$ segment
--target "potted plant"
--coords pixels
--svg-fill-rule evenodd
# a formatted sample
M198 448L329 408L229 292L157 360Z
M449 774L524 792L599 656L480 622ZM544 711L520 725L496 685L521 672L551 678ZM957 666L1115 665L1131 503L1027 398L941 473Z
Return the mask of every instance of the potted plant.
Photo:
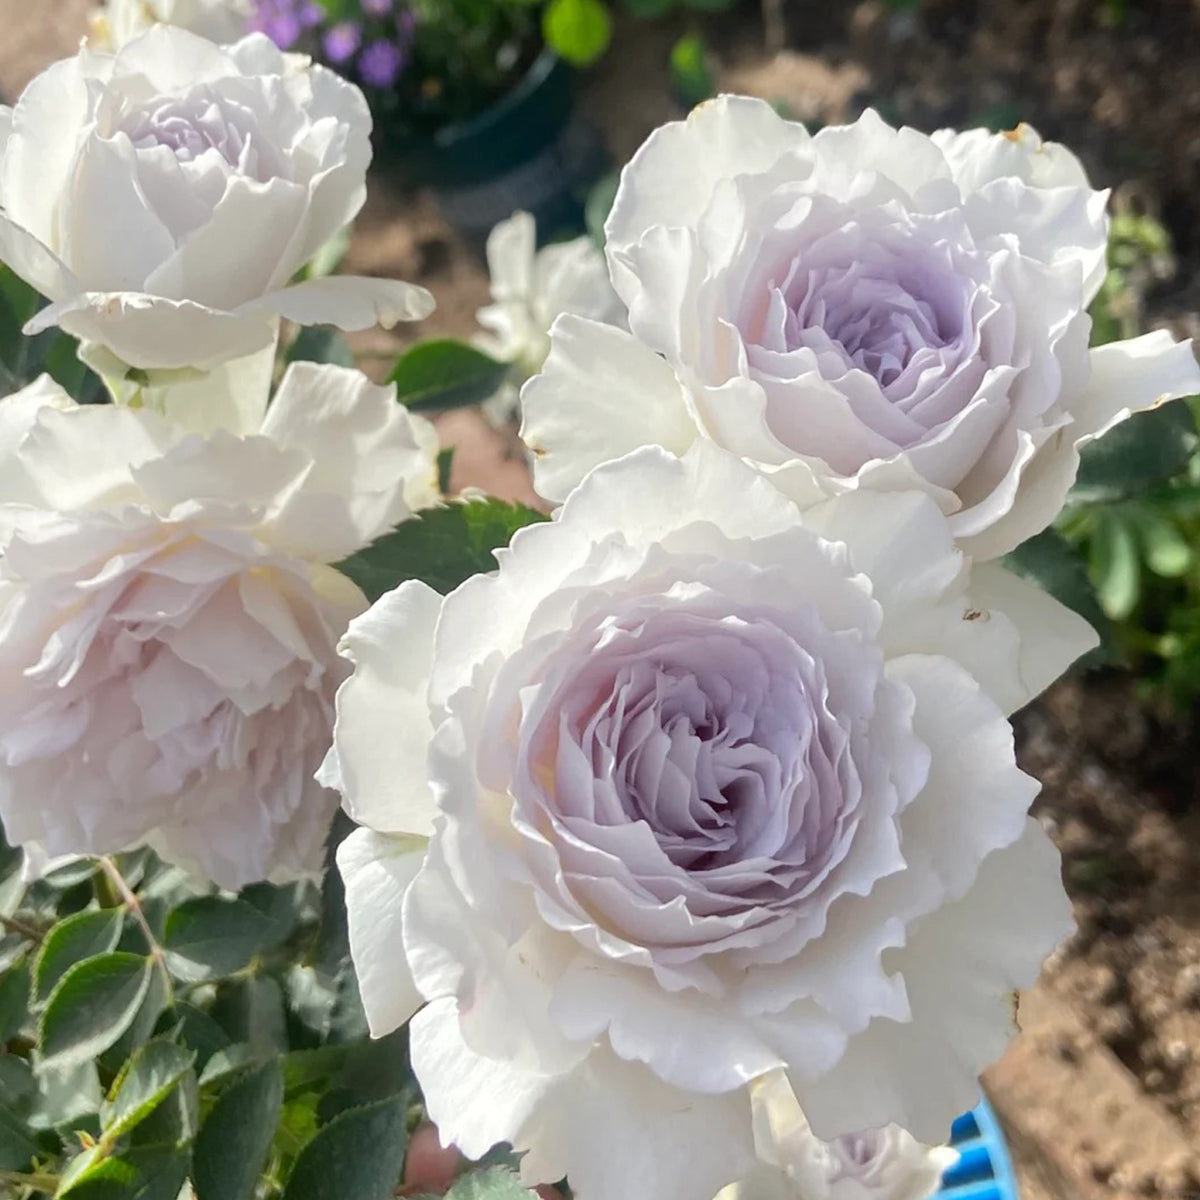
M466 235L481 239L492 226L518 208L534 213L541 229L551 234L579 226L588 186L607 163L599 137L579 116L574 103L572 66L592 61L608 44L608 15L595 0L417 0L256 0L250 27L266 33L283 48L307 52L362 86L374 113L379 152L399 164L411 180L433 187L443 214Z

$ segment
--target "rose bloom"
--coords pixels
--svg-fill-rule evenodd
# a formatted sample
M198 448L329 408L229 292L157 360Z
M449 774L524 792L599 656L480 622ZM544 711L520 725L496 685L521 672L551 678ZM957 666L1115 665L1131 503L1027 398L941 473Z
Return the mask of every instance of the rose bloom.
M91 38L97 47L105 49L122 46L158 22L173 25L219 43L233 43L246 34L252 10L251 0L107 0L91 18Z
M514 365L514 379L485 405L485 413L497 424L506 424L519 409L519 386L542 368L550 348L550 330L555 319L566 312L606 324L622 325L624 312L609 280L605 258L589 236L537 248L536 220L527 212L518 212L492 229L486 246L491 285L492 303L477 311L477 321L486 331L473 339L479 348L494 357Z
M104 854L147 842L163 855L232 890L262 879L285 879L316 870L337 797L311 779L329 743L335 691L346 671L334 648L350 619L367 607L359 588L331 567L436 497L433 429L355 371L299 363L288 370L269 409L243 407L241 429L198 433L151 411L76 404L46 380L0 402L0 813L10 845L34 844L35 855Z
M567 1178L581 1200L654 1196L707 1200L756 1163L748 1083L784 1069L819 1138L897 1122L929 1142L943 1141L953 1118L978 1100L977 1072L1001 1052L1012 1030L1012 997L1072 926L1055 848L1027 811L1038 785L1017 768L1006 713L1026 702L1097 640L1084 621L996 565L969 572L938 506L924 493L855 493L802 511L741 460L701 441L681 459L650 447L592 471L551 522L519 531L493 574L474 577L443 599L419 583L405 583L352 623L343 645L356 670L339 692L333 750L322 773L361 825L340 847L352 952L372 1033L386 1034L427 1000L410 1025L412 1060L433 1122L471 1159L506 1141L521 1153L526 1184Z
M1024 126L1008 134L896 131L869 110L854 125L827 127L813 136L759 100L725 96L654 132L625 169L607 227L609 267L616 290L629 309L629 333L577 318L560 319L545 374L526 388L524 437L538 460L536 484L541 495L559 501L591 466L647 443L679 451L706 437L753 463L802 504L851 490L921 488L936 497L961 543L977 558L1000 556L1047 526L1058 513L1077 471L1079 447L1136 409L1200 390L1200 373L1190 347L1161 332L1088 350L1090 304L1106 274L1106 193L1091 190L1076 157Z
M55 325L137 369L208 368L273 345L280 316L304 325L326 323L350 330L428 316L433 300L422 288L392 280L338 277L291 283L293 277L362 207L370 149L370 118L362 93L329 70L283 55L261 34L222 48L180 29L161 24L111 55L82 48L76 57L54 64L31 82L13 109L0 108L0 259L51 301L25 328L31 334Z
M926 1200L937 1192L942 1176L959 1158L958 1152L945 1145L930 1147L916 1141L908 1132L894 1125L844 1135L826 1143L815 1137L783 1072L776 1072L757 1080L751 1090L754 1139L760 1162L746 1179L721 1191L716 1200Z

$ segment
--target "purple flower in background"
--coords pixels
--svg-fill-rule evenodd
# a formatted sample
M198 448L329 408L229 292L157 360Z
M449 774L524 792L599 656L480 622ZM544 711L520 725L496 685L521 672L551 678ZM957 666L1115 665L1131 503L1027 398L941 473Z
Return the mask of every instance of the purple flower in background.
M289 49L297 42L305 30L319 25L324 18L323 9L313 0L257 0L256 10L249 22L249 30L264 33L281 49Z
M358 72L363 82L376 88L389 88L395 83L405 64L407 55L403 49L394 42L386 40L376 40L367 45L358 59Z
M362 28L357 22L343 21L332 26L325 34L323 44L325 55L329 62L340 65L351 59L358 51L362 43Z
M361 0L361 7L364 14L374 16L385 16L392 12L394 5L394 0Z

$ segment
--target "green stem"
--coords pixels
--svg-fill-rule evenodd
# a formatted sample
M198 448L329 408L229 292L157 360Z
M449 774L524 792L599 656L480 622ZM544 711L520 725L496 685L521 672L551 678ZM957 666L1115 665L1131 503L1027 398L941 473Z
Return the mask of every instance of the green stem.
M55 1176L45 1173L24 1173L0 1170L0 1182L8 1183L17 1186L29 1187L39 1192L52 1195L58 1189L59 1179Z
M36 928L15 917L0 916L0 926L10 933L17 934L38 944L42 943L43 937L42 932Z
M140 927L149 947L150 955L162 974L167 1006L172 1007L174 1003L174 985L166 966L164 950L158 942L145 916L139 900L122 876L114 861L108 857L104 857L99 860L105 874L121 898L125 907Z

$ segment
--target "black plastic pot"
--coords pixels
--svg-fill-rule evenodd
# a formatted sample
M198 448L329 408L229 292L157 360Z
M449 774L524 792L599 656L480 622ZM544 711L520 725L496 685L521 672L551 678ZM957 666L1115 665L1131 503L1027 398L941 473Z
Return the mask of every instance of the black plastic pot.
M589 185L607 170L608 159L599 135L582 119L575 106L574 80L571 70L551 52L543 51L517 86L496 103L470 119L442 127L428 140L407 143L399 155L405 172L432 189L446 220L477 245L494 225L520 208L534 214L542 239L583 228L583 206Z

